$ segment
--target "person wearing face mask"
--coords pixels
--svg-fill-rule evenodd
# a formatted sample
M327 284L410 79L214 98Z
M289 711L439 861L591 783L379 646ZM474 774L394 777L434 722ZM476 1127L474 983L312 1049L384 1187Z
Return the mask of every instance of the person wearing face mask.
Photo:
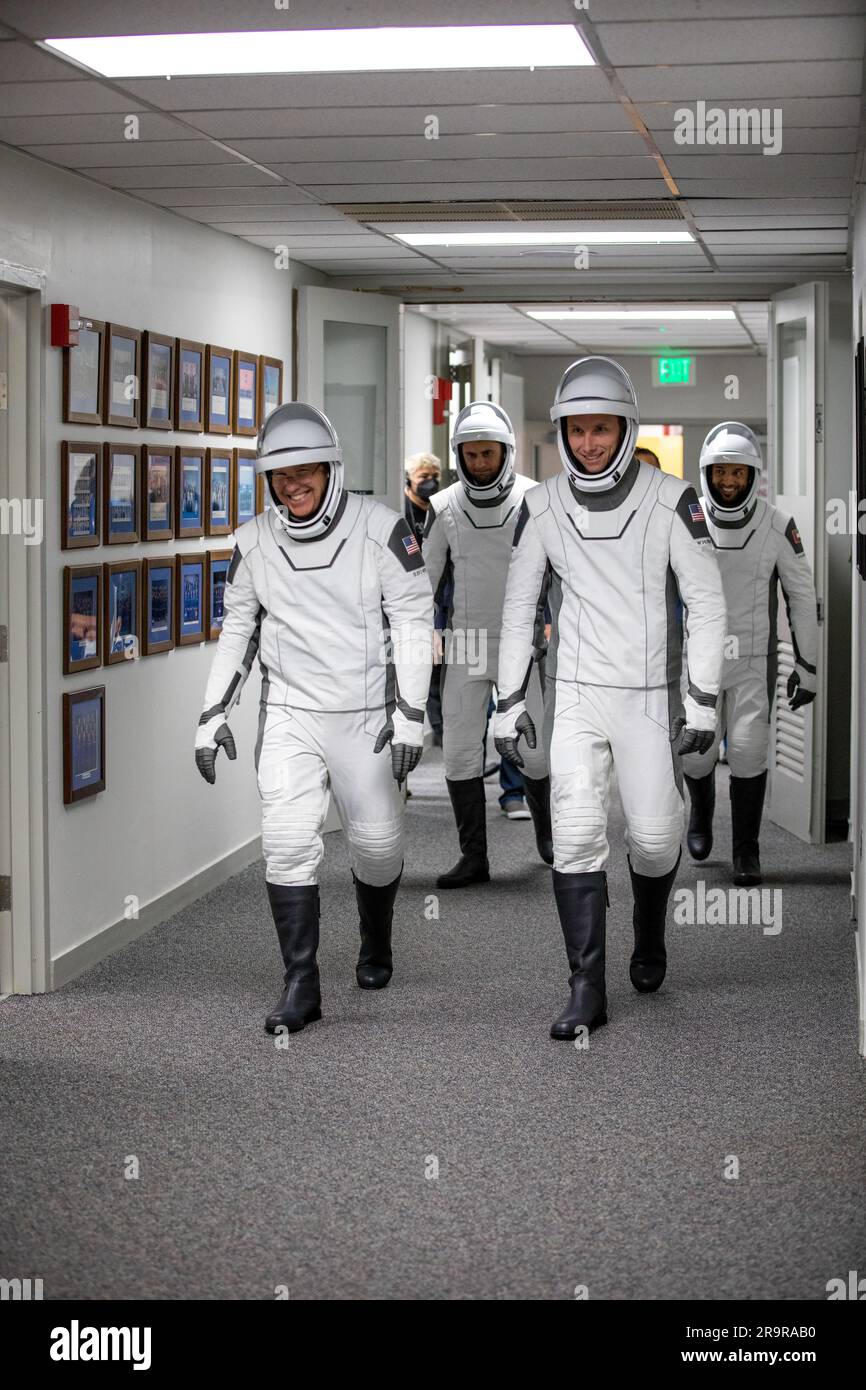
M698 497L690 485L633 457L640 415L633 385L623 367L606 357L590 356L574 362L561 378L551 411L564 471L527 492L516 528L505 596L498 679L500 698L494 729L497 746L508 758L536 745L541 733L526 707L526 682L533 662L538 608L548 600L553 624L546 663L547 715L553 808L554 893L570 970L570 1000L550 1029L553 1039L574 1039L578 1028L592 1029L608 1021L605 975L607 824L611 774L615 771L627 827L626 839L633 896L634 947L629 977L639 993L658 990L666 972L665 923L667 904L680 858L683 812L680 755L712 745L726 625L721 579ZM675 606L682 597L688 636L688 687L683 710L680 695L681 641Z
M271 505L236 531L225 592L225 616L207 684L195 745L197 765L204 779L213 784L219 748L233 761L237 754L227 720L258 653L262 673L261 708L255 759L263 807L262 830L267 889L285 969L283 994L265 1021L266 1030L296 1032L320 1018L318 870L323 856L322 831L329 787L345 833L355 886L362 942L355 976L360 988L383 989L392 974L391 921L403 863L403 801L398 788L421 757L424 710L431 673L433 599L418 541L403 517L374 500L346 491L339 440L328 419L313 407L295 401L272 411L258 435L256 470L265 476Z
M762 465L761 448L751 428L739 422L722 422L708 432L700 456L704 511L723 579L729 626L714 744L702 754L683 759L692 807L686 841L693 860L702 861L711 853L715 793L715 769L721 737L725 737L730 776L734 883L745 887L762 883L759 838L767 776L771 705L776 685L778 641L776 623L779 583L788 611L795 662L786 687L791 711L813 702L817 688L816 668L818 645L817 601L809 566L795 520L758 496Z
M415 532L420 544L423 540L431 498L439 491L441 480L441 467L439 461L434 455L427 453L419 453L406 459L406 480L404 490L404 514L407 521Z
M443 741L446 781L457 825L461 854L453 869L437 877L437 888L460 888L489 881L483 760L488 705L496 678L503 600L514 529L522 498L535 483L514 473L515 437L507 412L491 401L470 402L458 415L450 444L459 481L433 498L423 548L435 596L439 599L450 583L452 598L447 626L449 633L442 679ZM518 766L523 767L523 794L533 820L539 856L549 864L552 860L548 770L544 750L532 748ZM543 653L544 637L536 633L533 660L526 679L525 700L540 721L544 705L538 661Z
M440 490L441 476L440 460L430 453L420 453L405 459L404 515L423 549L424 532L429 515L430 499ZM436 604L434 622L436 631L437 651L426 708L435 747L442 745L443 726L441 702L441 666L440 635L445 623L445 614L448 598L446 594L442 603ZM411 795L407 785L407 797Z

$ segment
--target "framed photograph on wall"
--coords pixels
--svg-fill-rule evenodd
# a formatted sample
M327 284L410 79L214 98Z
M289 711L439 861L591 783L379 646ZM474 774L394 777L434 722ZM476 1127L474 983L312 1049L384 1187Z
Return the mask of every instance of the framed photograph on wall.
M175 533L178 538L195 538L204 536L205 478L205 449L180 445L176 449L175 472Z
M177 338L175 395L176 403L176 426L178 430L202 433L204 426L203 395L204 385L205 349L203 343Z
M180 554L175 557L176 571L175 594L175 627L177 646L184 646L203 642L205 637L206 599L206 552L201 552L194 554Z
M142 445L142 540L147 541L173 539L173 476L174 448L170 446Z
M100 541L100 504L101 500L100 477L101 444L64 441L61 445L61 549L69 549L99 546Z
M141 369L141 333L137 330L110 323L106 325L106 338L103 413L103 424L110 427L121 426L135 428L139 426Z
M274 409L282 403L283 387L283 364L281 360L261 355L259 359L259 427L263 424Z
M101 321L87 319L85 315L80 315L80 321L88 326L79 328L79 344L63 351L62 418L65 423L102 424L102 397L104 370L105 324Z
M174 376L175 338L148 331L143 333L143 360L142 377L144 385L141 412L142 428L170 429L174 426Z
M64 571L63 629L63 673L67 675L101 666L102 565L96 564L84 566L65 566Z
M232 429L233 367L233 352L229 349L209 344L206 349L205 390L205 429L207 433L229 435Z
M108 545L114 544L133 543L139 541L141 446L109 442L104 445L103 466L103 499L104 543Z
M231 562L232 550L212 551L207 551L207 588L206 641L218 640L222 628L224 613L224 596L228 570Z
M255 451L236 448L233 452L234 456L233 461L234 467L232 521L234 530L256 516L257 478L255 467L256 456Z
M105 752L105 687L101 686L73 692L65 692L63 696L63 737L64 805L70 805L104 790L106 785Z
M258 432L258 355L235 351L234 356L233 413L234 434L254 437Z
M142 563L142 587L143 591L141 653L144 657L157 654L173 649L175 645L174 622L174 587L175 565L174 557L169 556L162 558L145 558Z
M208 536L222 536L230 534L231 528L233 451L229 449L211 448L207 450L207 461L205 499L205 531Z
M141 560L106 562L103 567L103 586L104 602L103 625L104 643L103 658L105 666L136 659L140 654L141 600Z

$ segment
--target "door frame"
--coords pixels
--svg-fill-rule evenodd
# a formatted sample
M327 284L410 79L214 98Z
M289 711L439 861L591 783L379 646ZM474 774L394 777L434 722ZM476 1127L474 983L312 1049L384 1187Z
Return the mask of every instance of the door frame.
M14 798L11 819L11 967L0 984L4 994L44 992L52 987L48 926L46 799L44 780L46 761L44 590L44 548L47 541L43 525L42 545L8 544L6 575L9 599L8 632L10 798ZM0 290L3 294L8 326L8 480L10 497L43 499L43 524L46 512L41 413L45 382L42 325L46 286L44 273L0 259Z

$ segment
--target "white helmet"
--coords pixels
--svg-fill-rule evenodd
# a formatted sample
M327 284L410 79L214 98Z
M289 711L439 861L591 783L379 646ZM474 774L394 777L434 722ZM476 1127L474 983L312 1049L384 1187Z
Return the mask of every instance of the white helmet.
M342 452L336 432L325 415L314 407L300 402L291 402L279 406L271 412L258 434L256 453L256 472L266 476L277 519L291 537L298 540L314 540L325 534L337 517L344 494ZM294 518L276 496L270 475L275 469L325 462L328 467L328 479L320 506L309 518Z
M469 497L473 502L498 501L512 484L516 446L513 428L507 413L498 405L488 401L475 401L463 408L457 418L451 440L455 469ZM502 464L494 478L486 484L478 483L467 470L462 457L462 444L490 440L502 443L504 447Z
M763 464L760 446L754 432L742 423L729 421L720 423L711 429L702 445L700 460L703 493L711 518L729 521L740 521L746 519L755 500ZM751 470L750 480L745 493L738 496L735 502L725 502L712 483L711 472L712 465L726 463L745 465Z
M638 401L632 381L623 368L611 359L601 356L591 356L580 359L569 366L561 378L550 413L551 420L558 423L557 440L561 461L569 477L581 490L597 492L608 490L618 482L632 458L639 427ZM625 428L620 446L606 468L598 474L590 474L578 463L568 443L567 420L568 416L610 414L624 419Z

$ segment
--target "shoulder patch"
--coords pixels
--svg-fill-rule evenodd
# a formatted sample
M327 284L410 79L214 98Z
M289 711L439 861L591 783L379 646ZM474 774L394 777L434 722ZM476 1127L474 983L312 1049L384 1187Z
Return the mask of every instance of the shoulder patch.
M796 555L803 555L805 553L801 537L793 517L792 516L789 520L785 530L785 537L789 542Z
M392 530L388 543L388 548L397 558L408 573L425 568L419 541L404 518L398 518Z
M691 537L698 541L710 539L705 517L701 503L693 487L687 487L682 493L677 504L677 513L686 526Z

